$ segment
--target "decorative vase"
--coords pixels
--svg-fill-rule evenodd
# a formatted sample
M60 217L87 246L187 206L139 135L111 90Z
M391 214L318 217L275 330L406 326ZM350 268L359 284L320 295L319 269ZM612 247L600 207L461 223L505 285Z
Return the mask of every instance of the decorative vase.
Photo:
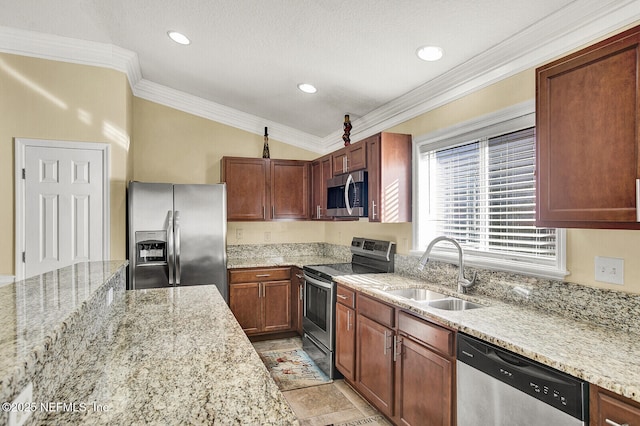
M267 127L265 127L264 134L264 142L262 158L270 158L270 155L268 141L268 136Z
M344 142L344 146L346 146L350 145L350 132L352 128L349 115L345 115L344 118L344 126L343 124L344 133L342 138Z

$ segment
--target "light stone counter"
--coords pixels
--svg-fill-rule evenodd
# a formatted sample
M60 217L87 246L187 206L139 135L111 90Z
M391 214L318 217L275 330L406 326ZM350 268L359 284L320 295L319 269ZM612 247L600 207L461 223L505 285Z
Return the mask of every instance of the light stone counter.
M32 395L23 399L22 404L0 411L0 424L8 424L13 416L20 418L28 410L32 411L25 425L62 424L297 424L296 418L214 285L133 291L125 291L126 261L83 263L0 287L0 321L0 402L12 402L23 389L32 388Z
M640 398L640 335L597 325L589 322L576 320L510 303L506 303L484 296L461 296L450 288L428 284L423 281L396 274L337 276L336 281L351 288L373 296L399 307L540 362L639 402ZM455 312L436 309L388 294L384 290L409 287L425 288L484 304L483 308Z
M298 424L295 416L215 286L193 286L174 289L160 289L127 291L125 303L125 313L115 337L109 347L99 351L91 351L78 366L73 377L55 396L56 401L84 403L87 409L73 412L51 412L46 422L52 424L196 424L240 424L281 425Z

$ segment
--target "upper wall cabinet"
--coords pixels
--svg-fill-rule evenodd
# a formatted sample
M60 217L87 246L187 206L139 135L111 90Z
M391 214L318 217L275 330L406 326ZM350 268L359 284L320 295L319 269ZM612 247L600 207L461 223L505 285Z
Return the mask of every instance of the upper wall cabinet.
M259 221L297 219L310 219L310 193L309 162L305 161L234 157L223 157L221 167L221 181L227 183L227 220L232 221L258 220Z
M317 220L332 220L332 217L327 216L326 212L327 204L327 180L333 176L332 169L332 155L328 154L311 162L312 188L312 201L311 205L312 209L312 219Z
M412 139L410 134L381 133L371 136L360 143L366 144L367 155L369 220L373 222L395 223L411 221L412 207Z
M537 89L536 104L537 160L537 226L596 228L617 228L640 229L638 221L640 204L640 89L640 27L636 27L537 69L536 76Z
M366 160L367 162L366 144L364 143L358 142L345 147L332 153L333 173L334 176L354 171L365 169L367 166Z

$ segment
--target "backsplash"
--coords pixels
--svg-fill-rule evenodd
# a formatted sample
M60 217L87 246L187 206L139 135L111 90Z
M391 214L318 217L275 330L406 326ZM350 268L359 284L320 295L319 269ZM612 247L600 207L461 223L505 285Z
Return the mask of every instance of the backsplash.
M476 285L467 290L470 295L477 294L571 318L621 330L627 332L640 333L640 295L610 290L589 287L562 281L539 278L512 273L474 268L465 268L465 276L469 277L477 270ZM455 265L431 260L422 272L417 269L419 258L416 256L396 255L395 272L401 274L453 289L457 288L458 267Z
M627 332L640 333L640 295L610 290L594 288L556 280L552 280L499 271L475 268L465 268L467 278L477 270L477 284L468 290L470 295L476 294L570 318L613 328ZM325 243L292 243L286 244L234 245L227 246L229 258L325 256L346 262L350 261L351 254L348 246ZM456 290L458 270L456 265L431 260L422 272L417 269L419 257L415 256L396 254L395 261L395 273Z

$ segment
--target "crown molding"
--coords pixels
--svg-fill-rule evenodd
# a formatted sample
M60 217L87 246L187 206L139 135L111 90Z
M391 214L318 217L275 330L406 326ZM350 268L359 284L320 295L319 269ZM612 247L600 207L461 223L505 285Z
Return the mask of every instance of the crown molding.
M636 0L585 0L571 3L566 7L527 28L510 38L442 75L374 110L361 118L352 121L353 128L358 130L350 135L352 140L360 140L400 124L418 116L525 70L535 67L624 27L640 20L640 3ZM330 152L340 147L341 133L337 131L324 138L323 143Z
M640 3L636 0L579 0L527 28L510 38L442 75L397 98L354 121L351 139L357 141L395 126L524 70L532 68L626 26L640 20ZM342 132L336 131L322 138L305 132L146 80L142 77L137 54L110 44L92 42L0 26L0 52L109 68L125 73L135 96L253 133L262 135L265 126L269 127L270 138L320 154L328 153L342 146Z

